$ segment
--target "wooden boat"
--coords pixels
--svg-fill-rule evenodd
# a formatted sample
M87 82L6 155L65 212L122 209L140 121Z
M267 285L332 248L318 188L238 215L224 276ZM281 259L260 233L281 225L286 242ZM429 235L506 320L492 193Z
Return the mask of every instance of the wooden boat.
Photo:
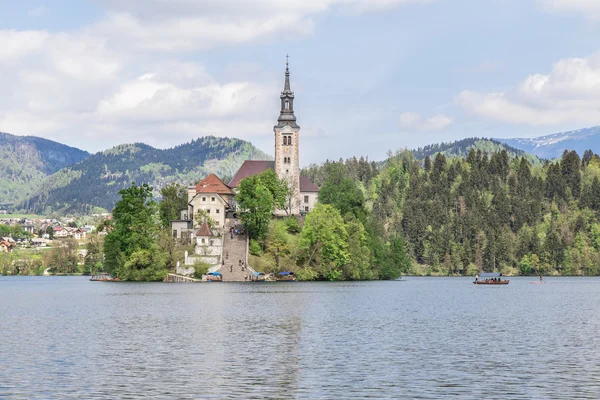
M102 272L94 275L90 278L90 281L118 281L121 279L113 277L107 273Z
M211 272L206 275L206 280L209 282L222 282L222 274L218 272Z
M250 277L250 281L253 282L265 282L266 278L266 275L262 272L253 272L251 276Z
M492 273L483 273L472 283L479 285L507 285L510 281L502 278L502 274L498 273Z
M295 274L292 272L286 271L282 271L284 272L280 272L276 275L275 280L279 282L295 282L296 280Z

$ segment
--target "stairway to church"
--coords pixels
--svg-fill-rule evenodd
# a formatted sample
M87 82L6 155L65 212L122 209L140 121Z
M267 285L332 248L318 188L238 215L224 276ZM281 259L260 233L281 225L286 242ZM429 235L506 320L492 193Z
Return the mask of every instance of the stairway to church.
M238 235L234 234L232 239L229 230L234 224L234 219L227 219L226 221L223 245L223 257L224 263L218 271L222 274L223 281L238 282L245 282L244 275L249 276L252 271L245 267L242 272L242 267L238 264L241 259L245 264L247 249L246 233Z

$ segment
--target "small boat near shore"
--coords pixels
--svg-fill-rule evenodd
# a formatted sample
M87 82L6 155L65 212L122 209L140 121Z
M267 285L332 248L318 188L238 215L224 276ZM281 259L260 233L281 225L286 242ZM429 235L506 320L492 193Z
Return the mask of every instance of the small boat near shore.
M481 276L477 276L473 284L480 285L505 285L509 284L510 280L502 279L502 273L482 273Z
M101 273L94 274L90 279L90 281L100 281L104 282L109 281L119 281L121 280L117 277L113 277L109 274L104 272L99 272Z
M296 280L295 274L293 272L285 271L281 271L283 272L279 272L274 279L278 282L295 282Z

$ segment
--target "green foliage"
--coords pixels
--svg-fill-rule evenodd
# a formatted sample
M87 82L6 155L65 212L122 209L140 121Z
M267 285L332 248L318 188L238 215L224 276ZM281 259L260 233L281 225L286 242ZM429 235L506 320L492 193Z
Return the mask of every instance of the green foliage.
M245 224L252 239L263 240L267 232L269 221L276 207L282 208L284 206L287 192L287 186L285 181L278 179L273 170L270 169L262 173L254 175L241 180L238 194L236 196L236 200L241 211L240 216L241 221Z
M78 249L78 244L76 240L69 238L56 242L52 249L45 254L44 261L46 267L50 268L53 274L71 274L80 272L78 265L79 260L77 251Z
M183 210L187 210L187 191L185 186L173 183L161 189L160 192L162 198L159 204L159 212L161 224L164 228L170 228L170 221L180 219L180 212Z
M342 270L349 260L350 255L348 251L348 234L342 218L338 210L330 205L319 203L307 216L304 226L300 235L299 248L303 254L304 265L314 268L318 272L320 276L326 279L331 279L341 277L337 272Z
M103 241L101 237L95 235L91 235L88 239L86 246L87 251L84 260L84 275L91 275L97 272L102 270L103 266L102 262L103 258Z
M262 249L257 240L251 239L249 243L249 253L256 256L260 256L262 253Z
M119 192L122 197L113 211L113 223L114 229L106 236L104 244L105 266L107 270L124 280L157 280L156 275L165 271L165 257L159 253L156 242L158 231L158 222L156 216L156 204L152 199L152 188L146 184L138 186L133 183L130 187ZM132 257L135 252L137 257ZM147 268L147 273L143 270Z
M292 234L296 234L300 232L300 228L299 223L297 217L293 216L292 216L285 219L285 223L286 227L288 233Z
M200 261L196 261L193 266L194 270L194 278L198 279L202 279L202 276L207 274L210 267L210 265Z

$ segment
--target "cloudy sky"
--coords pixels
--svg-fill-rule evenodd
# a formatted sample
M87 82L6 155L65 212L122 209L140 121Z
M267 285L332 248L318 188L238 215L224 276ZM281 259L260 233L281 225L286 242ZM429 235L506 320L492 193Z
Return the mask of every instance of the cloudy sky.
M388 150L476 136L497 137L528 137L600 124L600 0L149 0L102 0L0 1L0 132L40 136L94 152L122 143L143 142L164 149L206 134L244 138L272 154L273 128L278 115L279 93L283 87L286 52L290 54L291 85L296 94L295 110L301 130L302 164L357 155L381 160Z

